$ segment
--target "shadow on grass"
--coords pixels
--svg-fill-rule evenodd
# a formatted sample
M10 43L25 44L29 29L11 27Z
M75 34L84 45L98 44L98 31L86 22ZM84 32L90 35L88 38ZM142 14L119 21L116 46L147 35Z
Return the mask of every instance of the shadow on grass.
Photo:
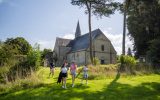
M91 88L95 88L89 86L78 84L73 88L71 88L71 84L67 84L68 88L67 90L61 88L61 84L55 84L57 83L50 84L46 84L40 87L36 87L34 88L22 90L18 92L12 93L7 94L9 95L0 95L1 96L0 99L3 100L3 99L6 100L41 100L130 100L156 100L160 99L160 83L152 82L143 83L137 86L132 86L128 84L122 84L118 82L118 79L120 79L120 73L117 73L116 77L111 81L109 85L107 85L101 90L94 92L88 90Z

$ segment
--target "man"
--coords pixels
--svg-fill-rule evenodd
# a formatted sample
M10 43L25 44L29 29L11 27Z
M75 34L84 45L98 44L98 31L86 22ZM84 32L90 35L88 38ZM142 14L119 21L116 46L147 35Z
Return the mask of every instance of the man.
M54 74L54 67L55 67L53 63L52 61L50 64L50 69L49 78L52 73L52 78Z

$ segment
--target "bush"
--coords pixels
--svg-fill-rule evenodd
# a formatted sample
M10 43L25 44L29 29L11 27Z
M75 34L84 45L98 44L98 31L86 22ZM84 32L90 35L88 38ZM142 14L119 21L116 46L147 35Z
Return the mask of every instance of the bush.
M100 65L100 61L96 56L94 59L94 64L96 65Z
M121 55L120 58L121 67L120 68L121 71L125 71L131 73L133 73L133 68L135 67L136 63L136 59L134 57Z
M12 61L11 59L7 62L3 62L3 66L0 67L0 82L5 83L9 81L10 83L10 81L14 81L19 78L24 78L32 74L31 73L31 72L37 70L39 68L40 64L40 52L37 50L32 50L27 54L29 55L15 55L12 57Z
M39 50L31 50L27 56L27 63L26 61L27 66L30 66L33 70L37 70L40 65L40 63L41 55Z
M40 59L41 55L39 49L39 44L35 45L34 49L31 48L29 44L25 39L21 38L15 38L18 40L15 40L11 38L12 39L7 39L6 42L3 43L3 45L0 45L0 82L5 83L9 81L14 81L18 78L25 78L27 76L31 75L31 72L37 70L39 68L40 64ZM19 42L16 42L17 41Z

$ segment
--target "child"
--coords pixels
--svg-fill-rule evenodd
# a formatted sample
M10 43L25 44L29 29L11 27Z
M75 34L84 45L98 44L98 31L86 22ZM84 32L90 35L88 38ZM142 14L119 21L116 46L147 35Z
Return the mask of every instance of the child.
M62 88L63 88L67 89L66 84L67 73L67 69L66 64L63 64L63 66L61 68L62 81Z
M77 66L74 61L73 61L70 67L70 70L72 78L72 87L74 87L74 83L76 76L76 72Z
M83 72L82 85L83 83L84 78L86 80L86 84L88 84L87 80L88 82L88 67L89 66L85 65L82 70Z

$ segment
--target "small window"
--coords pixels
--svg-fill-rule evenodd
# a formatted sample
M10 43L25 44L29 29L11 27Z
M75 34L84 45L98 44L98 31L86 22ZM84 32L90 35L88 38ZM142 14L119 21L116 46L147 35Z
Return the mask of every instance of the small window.
M104 60L101 60L101 64L104 64L105 63Z
M104 51L104 45L101 45L101 50Z
M72 54L72 59L75 60L75 53Z
M77 52L77 57L79 57L79 54Z

